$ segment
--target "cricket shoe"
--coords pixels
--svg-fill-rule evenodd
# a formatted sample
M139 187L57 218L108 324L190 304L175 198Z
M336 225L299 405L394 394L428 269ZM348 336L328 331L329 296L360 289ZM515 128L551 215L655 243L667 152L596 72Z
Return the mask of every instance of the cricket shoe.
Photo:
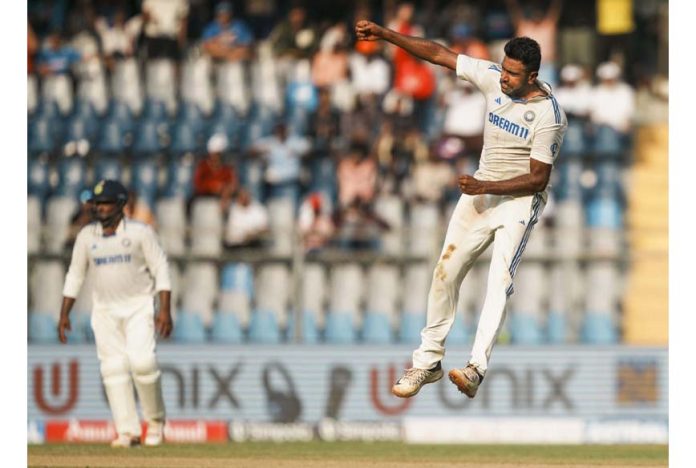
M448 374L451 382L457 386L458 390L466 395L470 398L474 398L477 392L479 386L483 380L483 376L479 373L474 365L469 364L464 368L457 368L450 370Z
M392 393L396 396L402 398L407 398L416 395L423 385L436 382L443 377L443 373L441 364L439 361L436 366L430 369L425 369L413 368L407 369L403 376L400 378L392 388Z
M144 442L144 446L158 446L162 444L164 439L163 433L164 431L164 423L161 421L152 421L148 422L146 436Z
M131 434L119 434L117 438L111 442L111 448L128 448L135 447L140 445L140 437L134 436L129 435Z

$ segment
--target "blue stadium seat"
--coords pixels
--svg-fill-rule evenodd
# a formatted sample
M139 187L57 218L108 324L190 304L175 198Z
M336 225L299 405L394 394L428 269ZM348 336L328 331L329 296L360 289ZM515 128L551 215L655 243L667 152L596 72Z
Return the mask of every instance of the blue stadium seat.
M590 199L586 207L586 219L588 227L598 227L620 229L623 225L623 211L620 201L617 196L605 195L596 196Z
M46 118L37 118L32 120L29 122L28 135L28 151L30 155L37 155L43 153L52 153L55 149L55 136L51 129L52 121Z
M367 312L364 318L362 330L362 339L364 343L373 344L387 344L392 342L392 331L388 315L383 313L372 311L374 312Z
M167 112L166 105L163 101L159 100L148 99L145 103L143 111L141 116L141 120L152 121L159 123L167 122L169 118Z
M356 341L357 335L353 325L353 317L350 312L332 311L326 316L325 331L325 342L331 344L351 344Z
M263 175L264 171L264 164L262 160L258 158L247 158L240 161L239 160L238 169L240 176L240 182L249 192L254 200L265 201L265 187Z
M293 135L304 135L307 133L310 114L310 111L302 107L295 107L290 112L287 117L288 130L288 134Z
M105 179L121 180L122 171L120 163L115 159L105 157L101 157L95 162L94 169L94 181Z
M153 160L144 160L134 163L132 170L131 187L138 197L143 198L151 202L154 201L158 193L158 169Z
M611 127L606 125L599 125L594 128L593 150L596 156L603 158L620 158L627 147L627 140L625 136Z
M29 313L28 318L28 333L30 342L40 344L52 344L58 342L57 331L57 324L51 315L43 312L34 311Z
M425 313L404 312L401 316L399 328L399 343L410 343L412 344L419 343L421 339L420 334L426 323L426 318Z
M542 334L540 325L535 317L529 315L521 312L516 312L509 318L510 324L511 341L515 344L526 345L536 345L542 343Z
M561 153L563 157L586 156L589 151L588 139L585 133L585 126L584 122L578 119L568 118L568 125L561 148Z
M175 341L180 343L197 344L204 343L206 340L206 332L201 318L198 314L183 310L180 310L177 314L174 326L173 337Z
M291 114L294 109L300 108L310 112L316 109L318 102L318 92L315 86L309 81L294 81L289 83L286 88L286 109L290 109Z
M41 99L35 111L34 116L35 119L41 118L42 119L47 119L51 121L58 120L62 118L62 114L61 114L57 104L54 100Z
M275 315L272 311L266 310L256 310L252 313L249 325L248 334L249 341L253 343L266 344L275 344L280 343L280 332Z
M311 178L311 192L319 192L325 195L325 199L333 203L337 198L337 193L336 168L334 163L329 156L322 158L313 160L310 164Z
M78 118L85 123L88 137L90 141L95 141L99 127L99 123L98 116L91 102L84 99L79 99L75 105L72 118Z
M38 197L43 202L50 193L51 189L49 178L49 165L46 158L30 158L28 161L28 168L27 172L28 178L28 194Z
M446 340L448 345L464 345L470 343L470 332L466 324L460 316L456 316Z
M165 196L170 197L182 197L185 199L189 199L193 191L193 176L195 169L193 157L185 157L177 161L170 161L167 167L167 176L165 190Z
M316 344L319 340L319 335L315 320L314 315L308 312L305 312L302 317L302 343L309 344ZM294 314L291 313L288 319L287 334L287 342L291 343L294 342L295 330L295 325Z
M123 132L128 133L132 132L135 124L133 116L127 103L116 100L112 100L108 110L106 120L109 121L115 121L119 123Z
M547 340L549 344L564 344L568 341L567 325L565 315L557 312L550 312L547 321L546 328Z
M80 344L88 342L88 335L87 330L91 328L90 323L90 317L87 313L76 312L71 315L71 330L68 334L68 343L75 344Z
M108 118L102 125L100 129L96 147L99 152L106 155L115 156L119 155L124 151L125 147L126 130L124 125L116 118Z
M58 163L58 168L59 180L55 192L56 195L77 198L86 185L86 166L83 159L76 157L61 158Z
M253 297L254 291L254 273L251 264L235 262L227 262L224 266L221 273L221 290L226 291L241 291L247 293L249 297Z
M583 169L581 159L570 157L568 158L561 158L558 165L559 182L554 185L554 192L558 201L564 200L570 198L579 199L582 195L583 190L580 182Z
M600 344L604 345L615 344L618 342L617 330L613 323L612 318L610 314L602 313L588 312L584 318L581 329L581 338L583 343L590 344Z
M198 151L199 147L194 127L185 121L178 121L175 125L172 131L172 141L168 152L173 156L178 157L187 153L194 153Z
M243 342L243 333L238 319L234 314L217 312L214 316L211 331L211 340L216 343L239 344Z
M178 124L185 124L192 129L197 139L204 134L206 124L201 111L195 103L185 101L180 103L179 110L176 120Z
M158 123L153 120L145 120L140 122L136 129L133 141L132 152L137 157L149 157L157 154L162 150L162 146L160 142L159 130Z

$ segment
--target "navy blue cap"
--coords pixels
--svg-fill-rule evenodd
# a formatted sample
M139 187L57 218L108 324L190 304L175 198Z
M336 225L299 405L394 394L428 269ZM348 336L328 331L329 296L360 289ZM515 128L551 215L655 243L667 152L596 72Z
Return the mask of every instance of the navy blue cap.
M93 188L90 200L94 202L126 202L128 198L128 193L125 187L119 181L106 179L98 182Z

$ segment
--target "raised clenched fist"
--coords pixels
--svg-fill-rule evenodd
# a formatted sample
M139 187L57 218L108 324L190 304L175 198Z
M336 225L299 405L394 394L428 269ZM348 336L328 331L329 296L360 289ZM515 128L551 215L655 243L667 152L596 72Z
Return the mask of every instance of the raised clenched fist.
M381 33L383 29L382 27L370 21L366 20L361 20L356 23L355 28L355 33L358 40L373 41L381 39Z

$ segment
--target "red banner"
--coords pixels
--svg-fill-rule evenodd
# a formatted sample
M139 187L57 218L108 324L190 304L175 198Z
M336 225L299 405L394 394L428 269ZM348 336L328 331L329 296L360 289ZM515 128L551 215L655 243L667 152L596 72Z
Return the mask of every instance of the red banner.
M105 420L50 420L45 422L45 441L61 443L69 442L90 443L107 443L115 439L117 435L113 423ZM164 431L165 441L171 443L204 443L219 442L223 443L228 441L228 424L223 421L181 420L172 420L166 422ZM143 436L147 425L143 422Z

